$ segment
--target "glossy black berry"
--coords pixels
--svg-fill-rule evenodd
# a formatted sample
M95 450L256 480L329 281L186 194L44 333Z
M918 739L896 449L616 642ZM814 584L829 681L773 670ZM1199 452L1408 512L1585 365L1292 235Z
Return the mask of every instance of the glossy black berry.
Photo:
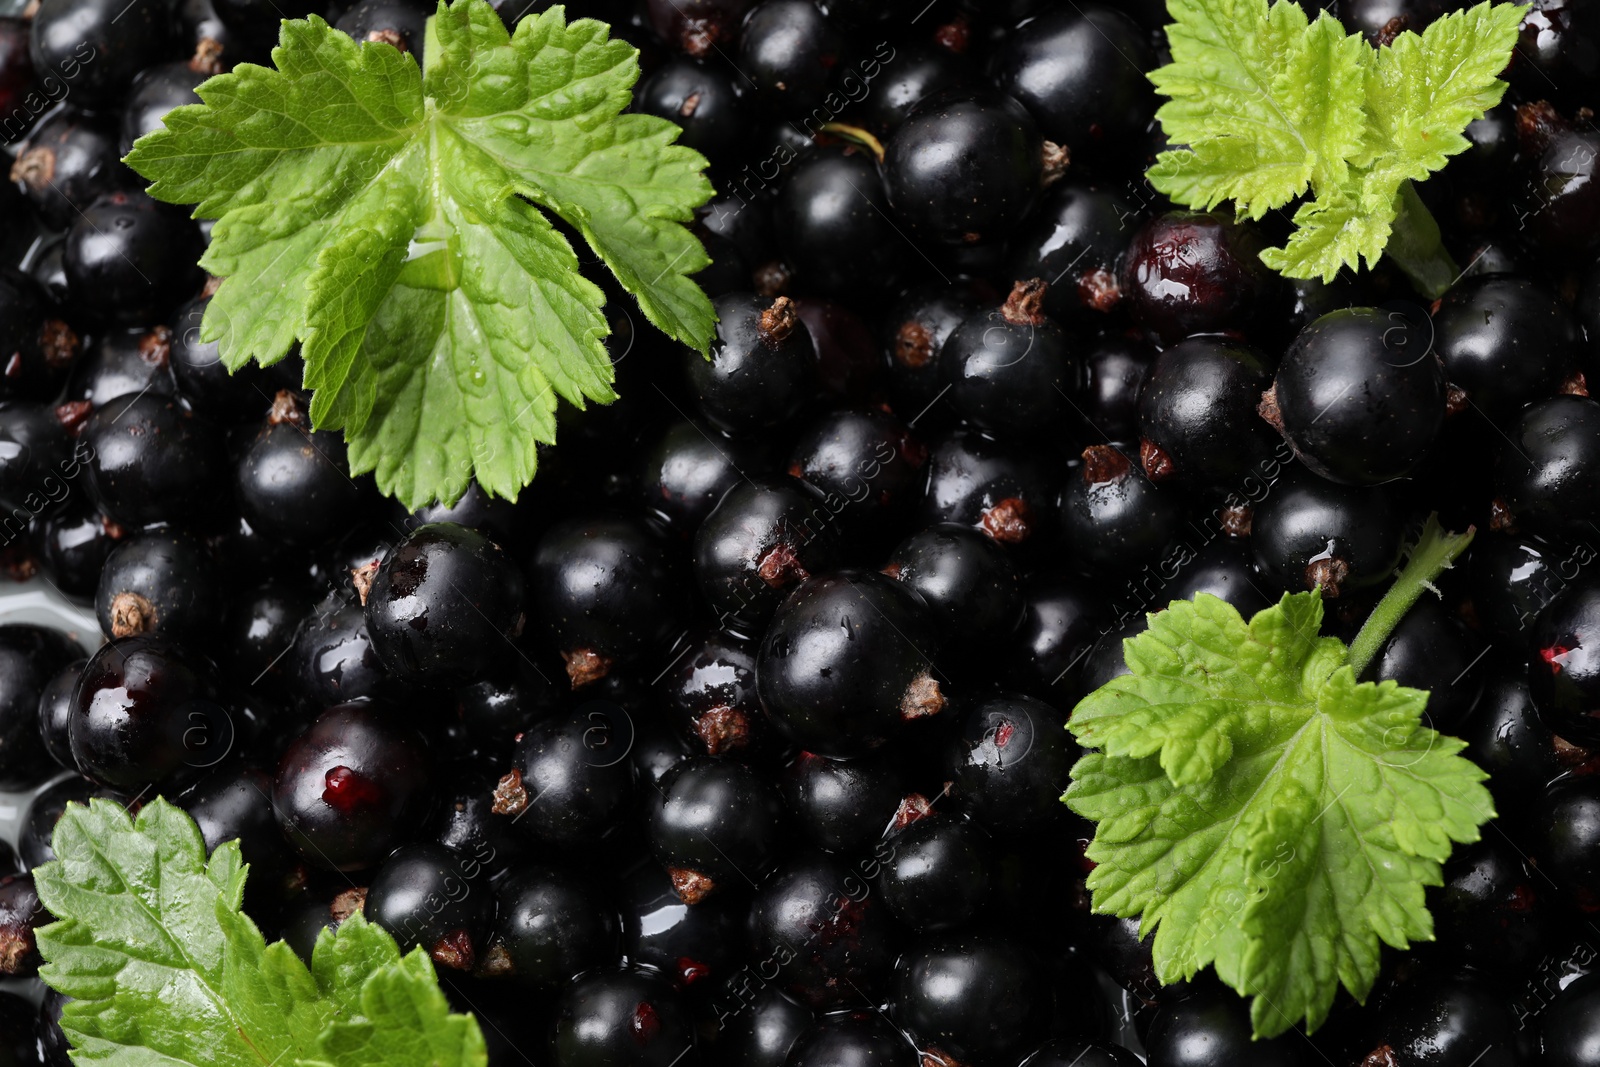
M628 666L657 657L679 633L685 593L676 563L644 527L626 519L569 519L545 532L526 569L530 621L550 636L564 660L573 689L604 678L614 666Z
M1023 610L1023 588L1013 563L999 544L971 527L950 523L932 525L902 541L890 556L883 571L915 591L927 606L939 631L969 633L976 647L967 651L980 654L1003 647L1017 626Z
M797 827L816 847L851 858L869 853L889 831L907 788L902 766L890 754L880 754L841 762L803 751L786 773L783 782L785 797Z
M1577 979L1560 991L1548 1007L1540 1024L1539 1046L1546 1067L1594 1067L1600 1063L1600 975L1587 975Z
M1300 461L1322 477L1346 484L1376 484L1409 474L1426 458L1444 422L1446 407L1445 373L1429 349L1430 327L1420 316L1368 308L1355 308L1327 314L1302 331L1279 364L1270 394L1263 398L1261 413L1290 443Z
M686 420L672 423L644 453L640 466L638 496L642 504L674 534L689 538L730 489L746 479L762 476L767 467L760 443L726 437Z
M886 193L876 165L862 149L851 149L822 149L797 165L780 191L774 205L774 222L786 261L794 271L797 284L822 294L849 295L891 287L906 259L905 241L895 230Z
M1021 620L1013 640L1013 675L1017 689L1058 706L1070 706L1074 701L1083 665L1102 628L1105 607L1100 597L1091 591L1086 583L1071 578L1042 576L1029 583L1025 593Z
M692 351L685 357L689 387L701 413L709 423L729 433L747 433L775 427L789 421L809 399L816 387L809 334L788 297L769 300L751 293L728 293L713 301L720 320L709 360Z
M141 192L112 192L84 207L69 229L63 252L63 265L74 306L95 319L118 323L165 321L181 302L198 290L203 277L195 264L202 250L199 230L180 210L153 200Z
M384 557L365 598L366 629L389 671L402 682L434 686L463 683L478 675L508 651L505 642L522 629L522 579L519 570L496 544L475 530L452 523L434 523L416 529Z
M129 537L109 553L104 564L95 596L95 613L105 637L114 639L156 633L180 641L204 645L220 614L218 574L208 548L193 536L171 529L160 529Z
M951 794L983 826L998 838L1017 839L1058 824L1062 814L1059 804L1052 806L1047 800L1058 793L1079 753L1065 727L1065 716L1042 701L1017 694L1000 694L974 704L965 714L950 760L953 783Z
M976 527L998 542L1007 546L1040 545L1056 527L1054 511L1060 489L1059 475L1038 449L1002 443L970 429L958 429L931 445L922 505L918 518L924 524L955 522Z
M89 488L102 513L123 526L137 527L157 522L182 520L212 503L221 471L220 452L211 427L170 398L149 394L116 398L97 410L84 425L80 437L94 453L86 469Z
M1207 986L1190 994L1164 995L1144 1038L1149 1067L1225 1067L1246 1062L1255 1067L1303 1067L1303 1038L1290 1034L1267 1041L1253 1041L1248 1004L1229 990Z
M1469 635L1464 625L1431 595L1415 604L1395 628L1364 673L1361 680L1393 680L1404 686L1429 691L1426 717L1431 727L1453 735L1475 706L1483 687L1483 672L1474 670L1484 651L1481 640Z
M940 359L946 340L964 320L980 310L989 294L978 286L960 284L951 286L925 286L912 289L898 301L886 318L884 332L888 356L888 389L892 407L903 420L915 420L925 427L940 416L935 406L945 388Z
M433 800L429 758L424 740L394 708L366 702L354 702L333 706L317 718L285 751L274 778L273 805L284 834L305 859L316 866L347 872L373 867L398 846L419 832Z
M745 900L740 894L724 894L688 907L679 896L670 877L663 871L647 864L623 885L622 922L624 955L635 964L656 969L678 988L696 993L713 992L737 974L745 951Z
M744 87L720 57L714 56L707 62L681 56L669 59L641 82L635 93L634 107L641 112L668 119L684 129L678 142L715 159L721 159L737 147L745 126Z
M176 107L202 103L195 89L212 74L221 73L214 65L203 60L199 65L187 60L158 64L145 68L134 81L122 113L120 150L125 154L131 150L135 141L146 134L164 128L165 117Z
M1296 593L1320 587L1326 599L1351 594L1386 583L1398 562L1403 545L1406 516L1402 500L1388 487L1343 487L1313 476L1302 476L1281 481L1267 498L1254 509L1251 543L1257 562L1266 577L1279 588Z
M1514 420L1524 406L1554 394L1576 369L1578 330L1570 312L1545 287L1531 280L1501 274L1466 281L1449 292L1433 318L1434 345L1450 383L1464 390L1470 403L1491 420L1503 423Z
M755 959L773 961L766 966L777 969L776 985L815 1009L859 1002L876 991L889 974L895 958L896 925L883 904L848 863L819 854L801 854L758 890L750 904L749 929Z
M719 627L736 634L759 635L783 598L801 582L815 573L829 570L838 563L840 538L837 510L831 510L822 494L795 480L764 480L734 485L701 525L694 538L693 570L702 594L715 615Z
M911 1035L925 1055L935 1054L957 1063L1001 1063L1019 1059L1045 1035L1050 1019L1050 1003L1041 965L1029 949L1009 939L988 935L944 935L928 940L902 957L897 965L891 1004L894 1021Z
M79 770L101 784L132 792L163 780L184 767L208 767L231 747L232 722L217 700L208 664L193 660L167 638L141 635L105 643L90 659L75 690L69 730L72 752Z
M1600 517L1600 417L1600 403L1585 396L1561 395L1529 406L1508 432L1509 444L1501 453L1491 474L1496 506L1495 526L1511 526L1523 533L1589 535L1594 520Z
M869 410L856 412L837 412L819 418L800 433L790 454L788 473L818 491L828 516L836 516L846 538L868 544L880 544L896 527L919 491L927 449L900 420L885 412Z
M737 40L741 20L751 5L752 0L650 0L644 5L652 29L668 46L693 56L702 57L713 52L720 46L725 48Z
M1516 226L1540 252L1578 259L1592 253L1600 236L1600 176L1600 133L1583 130L1556 134L1536 162L1531 180L1516 207Z
M73 484L89 455L87 449L79 446L55 411L45 405L19 400L0 402L0 504L14 514L19 511L26 517L56 510L58 504L72 492ZM12 537L19 531L7 531Z
M1037 437L1059 427L1070 409L1082 375L1079 355L1060 326L1043 314L1042 306L1048 285L1038 277L1017 283L1002 307L978 313L963 321L944 344L940 359L951 405L974 426L996 436Z
M1272 431L1256 415L1262 393L1271 383L1271 368L1257 350L1219 339L1197 338L1170 347L1157 356L1142 387L1139 402L1141 457L1146 473L1157 482L1174 477L1189 486L1239 492L1246 478L1271 459L1274 445Z
M1123 570L1156 558L1180 526L1183 516L1181 501L1174 489L1156 486L1141 467L1130 445L1124 450L1112 445L1091 445L1083 451L1079 468L1070 474L1061 498L1061 529L1073 563L1089 571Z
M714 1062L720 1067L787 1067L790 1052L802 1036L810 1030L813 1019L812 1011L775 988L766 985L748 1002L736 1001L737 1010L730 1011L720 1030L717 1045L720 1055ZM836 1064L834 1049L826 1049L826 1063Z
M488 884L481 863L473 857L437 843L418 843L400 847L373 872L363 909L364 916L392 935L403 953L420 946L439 967L468 972L475 967L492 910Z
M1251 228L1220 215L1176 212L1154 217L1134 234L1125 257L1121 283L1124 300L1135 322L1163 344L1173 344L1193 334L1234 331L1254 340L1286 298L1282 280L1258 259L1263 244Z
M552 1042L553 1067L606 1067L627 1064L637 1067L667 1067L693 1057L696 1038L690 1015L665 980L642 972L609 972L585 977L569 986L560 999Z
M66 395L69 401L87 401L93 408L99 408L120 397L144 393L175 397L179 390L171 365L173 334L167 326L146 327L136 326L101 330L89 340L83 356L73 364Z
M738 68L754 86L762 106L781 115L804 115L822 103L846 58L846 39L812 0L763 0L746 15L740 34Z
M507 975L536 989L556 989L579 973L616 962L620 951L618 918L613 905L577 872L545 864L519 865L494 887L497 906L490 947L484 964L490 973Z
M1423 970L1392 991L1380 1008L1377 1024L1379 1056L1386 1047L1390 1061L1398 1067L1512 1067L1520 1063L1507 996L1492 977L1472 971Z
M1025 31L1013 33L993 61L996 84L1030 110L1044 136L1067 147L1079 165L1119 154L1141 133L1155 111L1156 99L1145 76L1156 64L1148 36L1135 21L1116 8L1097 4L1051 11L1029 22Z
M306 545L318 543L347 528L358 516L363 492L351 477L345 442L339 434L311 430L305 403L296 393L281 389L272 400L268 416L254 438L243 451L234 469L235 490L242 515L266 537L291 544Z
M101 195L131 186L136 179L122 163L115 125L104 116L86 114L73 105L64 105L45 117L33 130L11 166L10 178L19 184L32 210L53 229L67 229L78 216L78 208L94 202Z
M721 889L759 883L783 851L784 805L777 789L763 774L741 763L698 756L677 765L657 782L647 804L647 833L653 853L672 879L674 889L686 904L694 905Z
M869 94L862 103L863 121L878 135L890 134L903 123L922 102L949 91L970 91L977 85L977 73L968 61L944 49L913 41L894 43L892 56L886 64L875 58L863 62L863 73L873 73ZM892 5L875 5L878 11L888 11ZM847 76L845 88L850 89Z
M511 752L510 768L495 789L495 813L515 820L516 829L537 841L571 845L596 841L616 825L633 796L634 770L628 756L636 731L632 720L624 708L606 701L591 701L573 710L537 722L519 736Z
M1118 274L1119 262L1142 215L1139 208L1114 192L1086 184L1064 183L1052 189L1040 206L1030 214L1009 243L1008 268L1013 279L1041 278L1050 284L1043 303L1046 314L1064 321L1091 322L1119 307L1123 295Z
M1455 960L1491 972L1501 967L1517 972L1536 962L1547 946L1549 905L1541 898L1547 891L1517 850L1493 832L1476 845L1457 851L1443 869L1444 885L1430 894L1429 906L1440 948Z
M1470 717L1459 728L1460 735L1468 742L1468 757L1490 773L1497 809L1503 813L1524 812L1543 795L1544 788L1563 771L1570 748L1564 741L1558 745L1555 734L1544 723L1534 707L1528 683L1519 663L1513 671L1508 664L1492 671L1484 686L1484 691Z
M788 1067L911 1067L919 1062L918 1050L897 1029L877 1013L865 1011L847 1011L827 1014L817 1019L795 1041L785 1062Z
M181 306L171 323L169 364L179 391L201 413L212 419L236 420L256 417L268 413L279 390L300 388L303 365L298 357L292 355L267 368L251 363L231 372L222 361L217 341L202 341L202 322L213 297L203 296ZM135 391L123 387L118 392Z
M31 55L33 68L42 75L49 72L70 85L73 97L85 107L114 108L122 102L126 91L142 68L169 55L174 44L169 32L167 8L153 0L140 0L130 7L106 0L83 3L76 0L51 0L41 4L32 24Z
M1527 688L1542 721L1550 730L1574 744L1589 745L1600 743L1600 586L1591 580L1577 582L1561 592L1540 612L1527 636Z
M391 678L369 635L360 601L335 591L309 611L299 628L292 649L282 663L298 705L313 715L336 704L381 694L392 688Z
M16 978L26 978L35 976L42 961L35 936L36 929L51 922L53 918L42 905L31 874L7 874L0 877L0 975ZM0 1034L8 1028L0 1026Z
M971 245L1004 238L1035 203L1041 193L1044 171L1042 139L1031 116L1013 100L1004 96L958 94L926 101L893 134L885 145L884 174L889 200L897 216L905 222L914 236L952 245Z
M915 593L882 574L848 571L806 580L781 604L766 633L757 660L758 687L763 707L794 744L820 755L842 758L860 756L887 743L905 724L939 714L947 704L928 657L938 644L926 607Z
M359 0L335 22L335 28L360 41L387 44L413 56L419 64L423 61L425 22L434 9L416 0Z
M661 691L669 706L676 712L683 732L709 755L762 755L774 746L770 723L761 710L756 690L755 648L746 642L717 633L693 640L674 670L661 681Z
M38 698L38 727L45 750L58 766L76 771L76 764L71 752L70 731L73 692L87 660L79 656L62 667L43 685Z
M41 783L57 771L43 747L40 717L41 703L53 680L82 655L81 646L61 632L30 624L12 623L0 627L0 788L26 789Z
M936 812L916 816L884 841L882 865L878 869L877 886L893 916L918 933L958 927L976 915L988 898L990 878L989 848L983 833L963 818Z

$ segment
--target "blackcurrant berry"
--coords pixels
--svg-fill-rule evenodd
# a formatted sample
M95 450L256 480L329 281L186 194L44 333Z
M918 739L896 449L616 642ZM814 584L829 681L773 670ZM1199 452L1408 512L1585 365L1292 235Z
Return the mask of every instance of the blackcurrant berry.
M68 231L63 251L63 266L74 306L87 317L100 321L125 324L167 320L181 302L197 291L203 278L196 264L203 246L198 228L179 210L153 200L141 192L111 192L84 207ZM141 0L140 8L153 1Z
M1496 494L1494 525L1534 534L1570 534L1580 537L1589 536L1600 513L1600 403L1585 396L1560 395L1529 406L1509 434L1509 442L1494 467L1492 483Z
M632 719L622 707L605 701L592 701L576 709L537 722L519 736L511 753L511 767L495 788L495 812L514 821L516 828L536 841L573 845L597 840L614 827L632 799L635 773L628 758L635 731Z
M1022 945L995 935L942 935L925 942L901 958L896 969L891 1008L895 1022L910 1034L926 1058L933 1055L955 1063L1002 1063L1015 1061L1044 1037L1050 1021L1050 1001L1042 967L1032 952Z
M679 619L685 600L680 572L645 528L628 520L576 518L551 527L540 540L527 568L529 615L553 639L564 660L573 689L604 678L614 666L631 666L660 654L681 631Z
M506 650L503 643L522 629L522 579L519 570L496 544L475 530L452 523L434 523L416 529L390 551L374 576L364 604L367 630L378 653L392 674L403 682L434 686L463 683L484 672Z
M1258 259L1264 244L1251 228L1220 215L1174 212L1152 218L1134 234L1125 257L1121 283L1123 295L1134 321L1158 340L1170 345L1194 334L1237 330L1252 339L1262 323L1272 324L1288 301L1282 280Z
M87 467L89 490L103 514L120 525L136 527L164 521L180 521L211 505L220 474L220 452L212 428L170 398L147 394L116 398L94 412L84 425L80 435L94 454Z
M1375 484L1407 475L1425 459L1442 426L1447 408L1444 371L1427 346L1429 326L1401 313L1369 309L1350 309L1326 314L1300 333L1279 365L1270 393L1263 397L1261 413L1286 438L1303 464L1324 478L1347 484Z
M878 871L877 884L891 913L914 931L925 932L956 928L975 916L988 898L990 878L989 848L980 830L962 818L931 811L914 818L884 841L887 855Z
M301 855L315 865L346 872L370 868L418 832L433 802L430 762L423 738L392 708L366 702L350 702L327 709L283 753L274 781L272 803L282 830Z
M741 763L698 756L678 764L658 781L647 805L647 833L653 853L670 875L675 890L685 904L695 905L723 887L758 883L774 865L783 848L784 806L777 789L763 775Z
M10 171L11 181L18 183L35 214L53 229L67 229L78 216L78 207L95 202L101 195L132 186L136 178L122 163L115 126L102 115L88 115L69 103L50 113L37 125L19 151Z
M1044 136L1069 148L1075 164L1091 163L1119 153L1139 136L1155 112L1155 98L1145 74L1156 65L1148 36L1137 23L1114 7L1097 5L1050 11L1029 22L1025 31L1012 33L993 61L995 83L1030 110Z
M1435 346L1449 381L1466 393L1467 400L1489 419L1502 423L1513 420L1525 405L1553 395L1576 369L1578 330L1572 316L1547 289L1532 280L1492 274L1459 284L1444 298L1434 318Z
M786 116L805 115L822 104L846 59L846 39L812 0L763 0L746 15L740 35L738 68L755 87L759 100L769 111Z
M912 1067L919 1062L918 1050L908 1040L879 1014L865 1011L833 1012L818 1018L793 1043L785 1067Z
M705 420L723 431L745 433L773 428L791 420L816 390L809 332L799 318L793 302L784 296L770 301L751 293L728 293L713 301L719 320L709 360L691 352L685 357L689 387Z
M95 597L95 613L105 637L113 639L148 634L160 634L176 640L204 644L220 613L218 578L213 558L204 544L190 535L171 529L159 529L130 537L114 548L106 558Z
M850 857L866 854L888 833L907 788L902 766L891 754L880 754L846 761L832 760L810 753L800 753L784 778L785 798L799 828L817 848Z
M217 700L209 664L192 659L166 637L140 636L110 641L91 657L74 692L69 734L74 759L80 771L105 786L133 791L164 780L184 767L206 767L218 761L232 745L232 723Z
M1059 325L1045 316L1042 307L1048 285L1039 278L1017 282L1003 306L970 316L951 335L943 347L940 360L951 403L962 416L979 429L997 436L1037 437L1060 428L1081 385L1082 368L1079 355Z
M1079 468L1069 477L1061 498L1060 516L1065 543L1077 565L1091 571L1128 569L1146 560L1154 560L1176 533L1184 514L1178 493L1156 486L1138 464L1138 457L1113 445L1091 445L1083 451Z
M586 976L567 987L560 1000L551 1045L553 1067L607 1067L626 1064L636 1067L669 1067L686 1059L692 1061L696 1038L691 1015L668 984L661 979L643 972L614 972Z
M139 0L130 7L110 0L52 0L41 4L32 21L31 54L33 68L42 75L50 74L69 83L73 97L84 106L99 109L113 108L123 102L127 89L141 69L170 55L175 43L169 31L167 7L152 0Z
M870 893L870 886L845 863L819 854L801 854L758 890L750 906L750 931L754 955L764 969L777 971L776 985L812 1007L822 1008L869 999L888 976L895 959L896 925L880 899Z
M745 900L738 895L723 894L690 907L682 902L669 876L648 864L627 881L623 890L622 930L624 955L636 965L652 968L669 978L677 988L694 992L713 990L736 973L745 950Z
M233 472L240 512L264 536L294 545L312 545L326 540L359 519L362 491L350 475L346 446L341 436L325 431L312 431L304 400L290 390L281 390L274 396L266 421L241 454Z
M848 540L870 545L880 544L900 526L898 521L919 492L927 448L897 418L883 411L839 412L821 417L800 434L791 452L788 472L820 493L829 516L837 516Z
M640 112L664 118L680 126L684 132L677 142L717 160L723 159L740 145L746 126L743 86L729 68L715 56L709 61L675 57L664 63L641 82L634 95L634 106Z
M937 644L925 605L916 594L881 574L848 571L806 580L781 604L768 628L757 659L758 690L766 712L795 744L820 755L841 758L860 756L887 743L904 724L939 714L947 703L928 657Z
M615 963L620 955L618 918L613 906L586 879L574 872L546 865L522 865L513 869L494 889L497 909L485 967L491 974L506 974L537 989L556 989L579 973Z
M1271 372L1264 358L1253 348L1216 339L1196 338L1170 347L1157 356L1142 387L1139 403L1142 463L1148 476L1157 481L1173 477L1197 489L1217 488L1227 492L1239 492L1246 478L1271 458L1273 447L1271 431L1256 415L1262 392L1270 386Z
M954 93L925 101L892 135L885 146L884 173L890 204L914 235L953 245L971 245L1005 238L1040 196L1044 174L1044 143L1031 116L1010 97Z
M1403 544L1407 509L1389 487L1345 487L1309 475L1280 481L1268 498L1254 508L1251 541L1257 563L1266 577L1280 589L1296 593L1320 587L1326 599L1356 593L1386 583L1398 561Z
M364 916L392 935L403 953L419 945L438 966L460 971L471 971L477 962L493 906L480 861L438 843L415 843L398 848L374 871L363 908Z
M1018 839L1059 824L1063 816L1060 805L1047 802L1053 797L1057 799L1079 752L1065 728L1065 716L1041 701L1017 694L1000 694L975 704L966 712L951 756L952 794L981 825L1000 838Z
M639 500L673 533L681 537L691 537L728 491L745 479L756 478L768 472L763 449L758 442L727 438L714 430L709 431L685 419L670 425L644 454L639 477Z
M1044 312L1061 321L1089 322L1119 307L1122 295L1118 270L1133 229L1142 219L1137 206L1117 195L1085 184L1063 184L1053 189L1011 239L1008 269L1013 278L1043 278L1049 285L1044 302ZM1106 15L1104 9L1095 9L1096 15Z

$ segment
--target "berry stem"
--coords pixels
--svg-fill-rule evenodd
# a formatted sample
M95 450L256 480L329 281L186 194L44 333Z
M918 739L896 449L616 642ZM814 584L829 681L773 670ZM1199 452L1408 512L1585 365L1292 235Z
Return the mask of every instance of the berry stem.
M879 164L883 162L885 152L882 142L871 132L861 127L841 122L829 122L820 127L821 131L835 136L865 149L870 152Z
M1475 536L1475 528L1469 527L1465 533L1457 534L1444 531L1439 524L1437 514L1431 514L1407 562L1394 583L1370 614L1350 646L1349 663L1358 678L1426 588L1433 589L1432 582L1466 550Z
M1460 276L1460 268L1443 245L1439 225L1421 199L1411 180L1401 185L1399 211L1392 230L1387 251L1422 294L1431 299L1441 298Z

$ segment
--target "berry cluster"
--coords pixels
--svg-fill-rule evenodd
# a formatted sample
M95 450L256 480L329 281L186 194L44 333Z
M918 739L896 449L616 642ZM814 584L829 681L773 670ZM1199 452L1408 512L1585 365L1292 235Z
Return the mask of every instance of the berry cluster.
M212 73L266 59L280 17L318 13L355 37L421 54L425 0L43 0L31 16L0 18L0 122L14 159L0 194L0 536L8 569L92 606L106 640L94 653L35 625L0 626L0 788L36 790L15 850L0 849L0 973L33 975L43 913L28 870L53 858L50 832L68 801L172 799L195 817L209 847L236 837L252 867L245 909L299 952L356 911L433 958L456 1006L479 1016L494 1065L710 1067L1130 1067L1198 1067L1336 1064L1340 1067L1580 1067L1600 1060L1600 549L1600 255L1600 8L1585 0L1538 0L1526 17L1506 102L1470 128L1471 151L1422 191L1466 272L1429 308L1386 266L1330 284L1284 281L1257 259L1284 224L1170 210L1139 176L1164 144L1146 74L1162 61L1164 5L1005 0L585 0L570 13L602 18L642 52L634 108L678 122L720 190L695 225L715 262L699 276L721 319L709 361L672 346L614 297L609 342L622 400L571 419L515 504L482 493L408 514L351 474L343 440L312 428L298 357L229 374L199 329L211 289L195 265L210 229L147 197L119 157ZM1427 714L1489 772L1500 816L1429 892L1438 941L1392 957L1368 1005L1342 999L1322 1030L1253 1043L1243 1001L1208 978L1161 989L1136 922L1089 914L1083 850L1093 831L1058 802L1078 753L1064 725L1079 697L1125 671L1121 642L1170 601L1210 592L1250 615L1287 593L1321 588L1334 633L1353 635L1428 512L1481 531L1468 557L1400 624L1367 675L1432 691ZM18 1064L66 1064L58 993L40 1011L0 993L0 1050ZM1378 44L1463 5L1450 0L1343 0L1327 6ZM506 0L507 26L548 3Z

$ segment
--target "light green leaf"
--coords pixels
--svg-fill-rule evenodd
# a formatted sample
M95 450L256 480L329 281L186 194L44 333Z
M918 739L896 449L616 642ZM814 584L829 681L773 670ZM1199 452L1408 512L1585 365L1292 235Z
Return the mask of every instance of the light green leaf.
M315 426L345 430L354 472L375 471L379 486L410 507L457 498L474 478L490 493L511 498L534 477L538 443L554 443L557 397L577 406L614 400L602 291L579 273L576 253L543 212L553 213L579 233L658 327L693 348L707 352L716 322L709 300L689 277L709 261L686 224L712 193L700 154L674 144L679 128L655 117L625 113L638 72L636 51L592 19L568 23L560 6L521 21L513 37L485 0L454 0L428 22L426 71L389 45L355 42L317 18L285 21L273 68L245 64L200 86L201 104L177 109L127 157L158 199L198 204L196 215L218 219L203 267L224 278L201 327L230 367L282 359L296 339L302 342Z
M1364 44L1324 13L1312 24L1298 4L1279 2L1269 7L1266 0L1173 0L1168 6L1174 21L1167 29L1173 61L1150 75L1159 92L1172 98L1157 112L1170 140L1188 148L1163 154L1149 175L1156 188L1188 206L1209 209L1226 200L1235 200L1241 213L1255 219L1301 195L1311 181L1344 181L1347 159L1358 147L1363 130L1362 99Z
M1433 936L1423 890L1437 883L1453 843L1478 840L1478 827L1494 815L1483 772L1459 755L1465 744L1421 725L1428 694L1389 683L1357 683L1342 642L1318 635L1322 617L1320 594L1290 595L1246 623L1230 605L1204 594L1152 616L1147 632L1125 643L1129 675L1111 681L1078 704L1068 725L1090 752L1076 766L1064 801L1098 826L1087 856L1097 864L1088 877L1095 912L1141 918L1141 932L1154 932L1153 957L1162 982L1191 978L1206 965L1252 1002L1255 1033L1275 1036L1302 1019L1313 1029L1324 1020L1340 983L1362 1000L1377 977L1381 944L1402 948Z
M311 970L281 941L269 945L240 907L245 878L236 841L221 844L208 860L199 829L186 814L158 797L132 818L119 806L97 798L87 808L70 804L55 828L53 842L58 859L34 870L41 901L59 920L37 931L45 982L71 998L60 1021L78 1064L251 1067L316 1063L328 1067L482 1067L487 1057L475 1019L449 1013L428 958L417 949L402 959L390 935L356 915L318 938Z
M1288 277L1332 279L1341 267L1376 263L1397 232L1407 237L1398 263L1423 291L1435 296L1458 274L1430 227L1402 197L1404 182L1424 180L1468 146L1465 127L1502 99L1505 70L1526 5L1484 3L1433 22L1422 35L1403 32L1389 46L1374 48L1323 11L1313 23L1296 2L1260 0L1169 0L1171 62L1151 74L1152 83L1170 99L1157 112L1170 142L1181 147L1161 153L1146 175L1154 187L1184 206L1207 211L1231 199L1239 216L1257 219L1310 193L1293 218L1297 228L1284 248L1265 250L1262 260Z

